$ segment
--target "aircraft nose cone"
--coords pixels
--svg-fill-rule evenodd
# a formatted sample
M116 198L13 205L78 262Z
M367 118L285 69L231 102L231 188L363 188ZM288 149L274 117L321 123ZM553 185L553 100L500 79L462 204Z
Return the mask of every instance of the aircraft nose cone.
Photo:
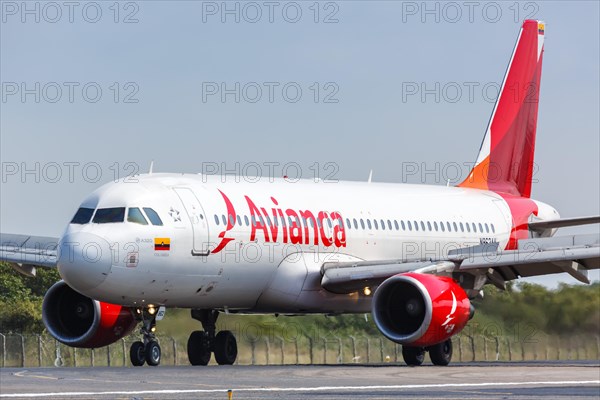
M66 235L60 240L57 266L59 273L66 283L77 291L83 292L96 287L102 283L107 277L110 272L112 264L110 244L104 239L97 235L89 233L80 232Z

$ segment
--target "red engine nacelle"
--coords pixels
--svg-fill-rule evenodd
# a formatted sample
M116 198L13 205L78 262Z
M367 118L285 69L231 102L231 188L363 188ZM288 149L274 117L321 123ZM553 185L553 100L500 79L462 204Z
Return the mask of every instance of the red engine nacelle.
M135 328L137 322L131 309L123 306L100 302L86 297L72 289L63 281L59 281L50 288L43 299L42 313L43 321L50 334L60 342L72 347L89 348L96 348L108 345L127 335Z
M471 314L471 306L466 294L463 289L450 278L418 273L404 273L389 278L380 285L375 292L372 304L372 313L378 329L389 339L400 344L412 346L430 346L445 341L462 330L470 318Z

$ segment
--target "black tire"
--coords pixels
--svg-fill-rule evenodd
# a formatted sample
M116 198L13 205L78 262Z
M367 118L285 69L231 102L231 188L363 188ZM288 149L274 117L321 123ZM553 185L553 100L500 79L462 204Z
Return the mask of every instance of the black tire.
M444 342L434 345L429 348L429 353L431 360L434 365L441 366L446 366L450 363L452 356L453 350L452 343L453 342L449 339Z
M235 337L231 331L220 331L216 336L215 341L214 352L216 361L220 365L233 365L237 357L237 343Z
M159 366L161 359L161 349L159 344L155 341L149 341L145 348L145 357L146 361L149 366Z
M188 357L190 364L195 366L200 365L204 366L208 364L210 360L211 356L211 352L209 346L208 336L206 332L202 331L195 331L191 333L189 338L187 347Z
M136 341L131 345L130 350L130 360L133 366L143 366L146 360L145 357L145 348L144 344L140 341Z
M402 351L403 358L406 364L410 366L421 366L424 361L425 356L425 352L423 348L419 347L415 347L403 346Z

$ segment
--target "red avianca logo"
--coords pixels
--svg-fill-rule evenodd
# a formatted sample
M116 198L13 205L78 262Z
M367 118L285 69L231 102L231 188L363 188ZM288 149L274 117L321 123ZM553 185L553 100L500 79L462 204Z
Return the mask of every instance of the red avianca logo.
M244 196L246 201L251 221L251 231L249 240L253 241L260 237L266 242L275 242L329 247L333 246L338 248L346 247L346 236L343 218L339 212L318 211L314 213L309 210L282 209L275 198L271 197L272 204L269 209L257 206L248 195ZM235 226L236 212L232 202L223 192L219 190L224 200L227 210L227 227L217 236L222 240L212 252L214 254L220 252L233 239L225 236Z

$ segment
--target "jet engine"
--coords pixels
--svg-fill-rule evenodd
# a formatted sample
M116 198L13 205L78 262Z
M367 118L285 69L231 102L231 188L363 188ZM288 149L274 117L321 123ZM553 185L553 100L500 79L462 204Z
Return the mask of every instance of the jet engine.
M377 327L386 337L395 342L403 345L425 347L443 342L461 331L467 323L471 315L471 307L467 296L463 289L450 278L418 273L403 273L389 278L380 285L375 292L372 304L372 313Z
M82 295L71 288L63 281L59 281L50 288L43 299L42 313L43 321L50 334L60 342L72 347L89 348L96 348L108 345L125 336L133 330L137 324L133 310L127 307L97 301Z

